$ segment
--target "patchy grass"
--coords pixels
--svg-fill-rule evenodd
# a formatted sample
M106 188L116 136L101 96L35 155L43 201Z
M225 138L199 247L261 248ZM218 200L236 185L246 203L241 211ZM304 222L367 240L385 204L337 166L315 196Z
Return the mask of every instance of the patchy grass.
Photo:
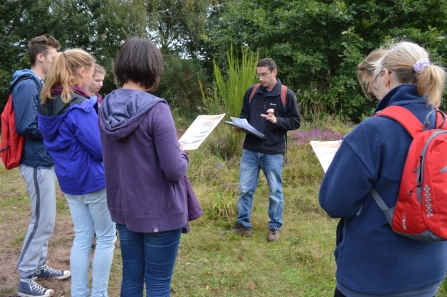
M0 262L3 268L0 272L0 296L5 297L16 296L15 292L19 281L19 274L16 267L18 261L31 214L31 208L26 190L26 186L17 168L7 171L1 164L0 170ZM60 269L69 269L69 255L74 233L71 220L69 213L68 206L62 193L58 188L56 195L57 222L53 234L49 243L49 254L47 260L51 266ZM55 297L62 296L69 290L70 285L70 281L39 281L43 285L47 285L56 291Z
M210 139L200 148L190 153L190 166L188 175L204 211L203 217L191 223L191 233L182 235L177 262L172 283L172 296L330 296L334 288L334 263L332 253L334 247L335 221L328 218L319 207L317 199L319 185L323 172L308 143L293 143L295 136L289 136L288 163L283 170L285 204L284 221L280 241L269 243L266 239L268 232L268 186L262 172L256 194L252 220L254 229L251 237L246 238L235 235L232 228L237 216L238 182L240 154L226 159L209 151L216 152L214 140L219 142L219 137ZM25 185L17 170L7 171L3 169L0 173L0 194L3 198L0 202L0 254L9 254L9 272L17 273L15 266L26 230L30 213L29 200L25 190ZM50 242L49 257L62 248L67 252L57 260L62 263L69 260L69 252L73 235L71 220L67 204L58 188L57 207L58 211L57 226L66 226L54 233ZM121 263L119 244L115 251L109 283L109 296L119 296L121 276ZM16 289L18 278L10 280L8 284L2 284L0 276L0 296L7 296ZM64 292L59 290L59 296L63 296Z
M235 235L232 228L237 216L238 180L240 155L225 159L209 152L209 147L214 150L211 137L198 149L190 153L191 160L188 175L205 213L200 219L191 222L191 232L182 236L172 284L172 296L220 296L225 297L238 296L333 296L335 284L333 251L335 247L335 231L337 220L330 219L318 205L318 193L323 171L309 144L309 137L321 136L321 140L336 140L349 131L351 126L342 124L334 118L319 124L304 124L302 129L289 134L288 161L283 170L283 188L285 200L284 223L279 242L267 242L268 224L268 185L262 173L256 193L252 217L253 235L247 238ZM7 171L0 168L0 252L0 259L4 274L0 275L0 296L13 296L18 282L18 274L15 267L26 230L30 212L29 200L18 170ZM52 266L68 269L69 252L73 235L72 225L68 207L61 193L58 189L57 209L58 213L56 229L50 241L49 256ZM121 257L118 243L115 251L109 283L109 296L119 296L121 277ZM56 296L69 296L69 279L57 292ZM447 287L444 283L438 296L447 296ZM59 283L54 285L53 290L61 287Z

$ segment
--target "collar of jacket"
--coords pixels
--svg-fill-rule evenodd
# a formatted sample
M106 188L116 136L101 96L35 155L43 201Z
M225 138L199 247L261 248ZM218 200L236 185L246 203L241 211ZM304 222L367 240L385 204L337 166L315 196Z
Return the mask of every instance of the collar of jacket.
M269 92L267 96L280 96L281 88L282 84L279 78L275 78L277 79L277 83L274 85L273 89ZM264 89L265 89L261 84L260 86L256 92L257 94L258 92L262 94Z

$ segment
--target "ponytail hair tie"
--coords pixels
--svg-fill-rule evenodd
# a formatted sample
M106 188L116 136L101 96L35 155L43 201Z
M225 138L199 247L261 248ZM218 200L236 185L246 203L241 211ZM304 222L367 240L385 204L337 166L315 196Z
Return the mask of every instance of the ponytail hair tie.
M417 61L413 66L414 71L417 73L421 72L424 69L428 66L430 65L430 61L427 59L421 59Z

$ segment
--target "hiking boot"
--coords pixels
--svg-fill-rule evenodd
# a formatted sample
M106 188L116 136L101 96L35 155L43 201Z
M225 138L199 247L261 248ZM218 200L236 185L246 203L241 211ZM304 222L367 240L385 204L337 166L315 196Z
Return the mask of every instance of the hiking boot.
M268 235L267 239L269 242L273 241L277 241L279 239L280 235L280 230L274 229L270 229L269 235Z
M66 270L58 270L48 266L49 265L44 264L44 265L37 268L33 276L33 277L40 278L52 278L62 280L69 278L71 275L70 271Z
M18 296L23 297L32 297L36 296L41 297L48 297L52 296L55 292L51 289L48 289L43 287L38 284L31 278L28 278L24 279L20 279L17 292Z
M243 236L250 236L252 231L241 224L237 223L236 222L234 229L235 234L236 234Z

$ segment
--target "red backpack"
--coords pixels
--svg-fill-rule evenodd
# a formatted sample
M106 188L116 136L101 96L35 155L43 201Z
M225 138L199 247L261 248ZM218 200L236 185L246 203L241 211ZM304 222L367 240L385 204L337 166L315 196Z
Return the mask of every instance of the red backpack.
M447 124L445 123L446 115L436 108L434 112L438 113L442 116L437 116L436 129L427 129L429 125L428 119L431 112L427 115L423 126L411 112L401 106L390 106L375 115L388 117L400 123L413 138L407 156L402 175L401 183L395 208L388 208L375 189L371 188L371 193L379 206L384 212L393 231L398 234L418 241L447 241Z
M15 128L15 118L12 101L12 90L15 85L20 81L24 79L32 79L35 83L39 91L41 89L35 80L29 77L23 77L15 82L14 85L9 88L5 89L5 91L10 93L8 100L3 111L1 115L1 120L2 140L0 146L0 156L6 169L9 170L15 168L19 166L23 151L25 143L25 138L18 135Z

